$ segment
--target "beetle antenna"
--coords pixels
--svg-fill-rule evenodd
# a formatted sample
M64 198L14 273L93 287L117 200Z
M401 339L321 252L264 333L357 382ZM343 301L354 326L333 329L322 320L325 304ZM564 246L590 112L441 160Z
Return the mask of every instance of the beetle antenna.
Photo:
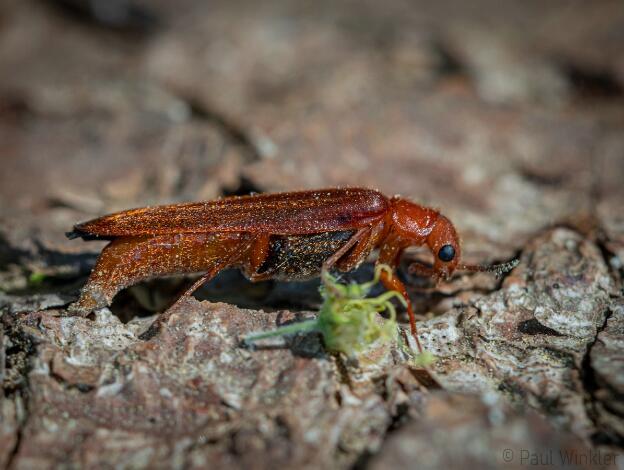
M459 265L457 269L475 272L490 272L494 273L498 276L510 271L519 264L519 259L516 258L508 262L499 264L487 265Z

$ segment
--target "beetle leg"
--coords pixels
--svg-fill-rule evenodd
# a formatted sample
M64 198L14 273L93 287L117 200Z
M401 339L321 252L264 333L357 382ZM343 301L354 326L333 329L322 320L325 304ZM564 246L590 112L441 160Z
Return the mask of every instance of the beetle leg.
M343 272L347 272L357 268L367 257L375 247L379 240L380 235L384 229L384 224L377 224L372 226L362 238L358 242L348 255L339 260L337 263L338 268Z
M409 267L409 273L425 277L430 277L435 278L435 272L433 268L425 265L418 261L414 261Z
M406 301L411 333L415 341L420 352L422 352L422 347L418 338L415 317L411 300L408 295L404 284L397 276L395 270L403 249L399 239L392 236L385 240L381 247L377 264L388 264L391 268L393 272L382 271L380 280L386 289L398 291Z
M181 273L203 272L212 271L217 265L221 270L225 265L232 264L248 250L242 249L248 242L248 236L237 233L228 234L212 233L190 233L186 234L133 237L125 237L114 240L104 248L78 300L68 308L68 313L85 316L94 310L109 305L120 290L152 277Z
M339 249L326 260L324 262L322 268L322 273L328 272L345 254L357 244L363 241L363 240L367 240L370 235L371 231L371 227L365 227L360 229ZM365 247L367 243L362 243L363 247Z
M265 262L270 253L270 234L258 234L252 242L248 264L245 266L249 280L255 282L270 279L272 273L268 272L259 274L257 273Z
M139 335L139 339L144 340L149 340L159 332L163 324L167 323L178 304L189 297L199 288L214 277L223 269L227 266L227 263L223 263L216 266L208 272L203 275L181 294L170 307L159 315L151 324L146 331Z
M418 337L416 323L411 301L408 295L405 287L401 280L396 275L394 271L390 274L386 271L382 271L380 280L387 289L397 291L403 296L407 304L407 308L410 324L411 333L416 342L419 352L422 352L422 348Z

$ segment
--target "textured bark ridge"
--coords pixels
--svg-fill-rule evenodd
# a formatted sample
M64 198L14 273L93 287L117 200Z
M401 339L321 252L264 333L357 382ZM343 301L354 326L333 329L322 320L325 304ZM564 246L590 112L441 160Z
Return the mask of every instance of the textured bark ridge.
M582 468L616 468L615 454L624 448L624 56L621 48L624 12L618 2L553 0L546 3L482 0L471 2L338 2L246 1L117 2L125 13L111 20L85 2L8 0L0 4L0 262L0 467L327 468L447 468L458 465L485 468L570 465ZM177 305L161 333L144 342L139 337L189 280L159 279L123 291L109 307L86 319L65 316L103 244L64 239L74 223L118 210L148 205L212 199L221 195L348 185L366 186L439 208L457 226L466 263L503 262L518 257L521 263L501 280L484 273L459 274L438 286L401 270L418 313L422 345L437 358L427 371L412 367L394 346L378 346L354 359L326 353L318 334L300 335L250 349L240 343L244 335L312 317L319 308L318 281L249 283L233 270L222 273L194 298ZM373 266L368 263L350 277L370 281ZM404 258L428 261L415 249Z

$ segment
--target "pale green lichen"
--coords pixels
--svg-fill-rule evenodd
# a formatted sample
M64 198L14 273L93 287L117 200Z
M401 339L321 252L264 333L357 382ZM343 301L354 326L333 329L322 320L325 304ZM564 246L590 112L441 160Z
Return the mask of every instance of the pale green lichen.
M430 352L425 350L418 354L414 354L412 350L404 346L403 341L401 345L403 351L406 353L409 358L409 364L416 368L426 367L433 364L436 358L435 355Z
M314 331L321 333L326 348L332 352L340 352L352 357L375 345L393 343L399 340L401 349L410 359L410 363L416 366L426 366L432 362L433 354L426 352L416 356L403 341L399 339L395 308L391 301L394 297L405 306L405 299L397 291L389 291L376 297L366 298L374 285L378 283L383 271L391 271L387 265L377 265L372 282L358 283L341 284L335 277L325 272L322 278L321 294L323 301L317 318L284 326L275 330L248 335L244 341L250 343L272 337ZM378 314L388 311L388 318L384 320Z

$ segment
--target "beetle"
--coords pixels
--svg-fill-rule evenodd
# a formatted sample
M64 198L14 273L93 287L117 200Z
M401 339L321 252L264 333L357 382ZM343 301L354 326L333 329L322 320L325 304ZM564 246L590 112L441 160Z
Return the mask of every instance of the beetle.
M86 240L110 240L102 251L78 300L69 307L69 313L85 316L96 309L108 306L119 291L148 278L181 273L205 273L179 299L188 296L224 268L239 267L249 280L307 280L335 267L344 272L352 270L361 264L375 248L380 249L377 262L389 265L392 269L381 276L382 284L388 289L398 291L406 300L411 332L421 351L413 309L404 284L395 273L401 254L407 247L425 245L433 253L434 262L432 267L417 263L411 265L411 270L438 280L447 279L457 270L502 272L511 269L515 263L487 266L475 266L460 264L461 253L458 236L452 223L435 209L422 206L398 196L388 198L376 190L361 188L334 188L327 189L227 197L212 201L148 207L118 212L76 225L66 235L71 239L80 237ZM157 328L166 320L166 312L151 325Z

